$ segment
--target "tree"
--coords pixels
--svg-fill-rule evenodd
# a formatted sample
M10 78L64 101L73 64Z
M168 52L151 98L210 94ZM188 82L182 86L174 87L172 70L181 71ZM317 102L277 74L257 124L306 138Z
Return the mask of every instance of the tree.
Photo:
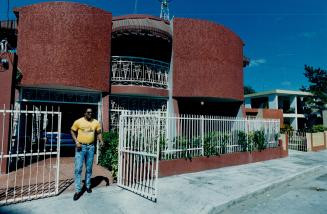
M244 86L244 95L255 93L257 92L250 86Z
M312 128L314 125L322 123L322 111L326 109L327 105L327 74L326 70L323 70L319 68L314 68L310 66L305 65L305 69L304 76L308 79L309 85L308 87L303 86L300 90L312 93L314 96L309 96L304 99L305 104L304 107L304 112L306 115L308 128Z

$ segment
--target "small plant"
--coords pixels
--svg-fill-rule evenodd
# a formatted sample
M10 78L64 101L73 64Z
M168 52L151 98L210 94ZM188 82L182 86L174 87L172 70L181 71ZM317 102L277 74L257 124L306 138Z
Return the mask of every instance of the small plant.
M117 177L118 169L118 142L119 144L118 137L118 133L116 132L104 132L103 134L103 138L104 144L100 149L99 160L99 164L104 167L108 169L112 172L112 174L114 181Z
M238 137L238 145L242 146L241 147L241 150L244 152L248 151L247 150L248 145L247 142L247 137L245 133L246 132L240 131L239 131L237 135Z
M265 137L264 131L260 130L262 131L256 131L254 132L253 141L256 148L260 151L264 150L265 149L266 149Z
M294 131L292 126L291 126L288 124L284 124L282 128L280 129L281 133L289 133L293 131Z
M219 155L218 150L217 152L216 146L212 143L213 137L212 133L208 133L204 138L203 146L204 152L204 156L207 156L208 157L212 155Z
M321 132L323 132L327 130L327 127L326 127L322 125L315 125L313 126L311 131L314 133Z

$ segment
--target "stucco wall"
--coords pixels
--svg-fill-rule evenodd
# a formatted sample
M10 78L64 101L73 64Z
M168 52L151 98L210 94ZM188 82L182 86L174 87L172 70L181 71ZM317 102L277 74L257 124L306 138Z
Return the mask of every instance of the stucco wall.
M317 133L312 133L312 141L313 147L324 146L324 132L321 132Z

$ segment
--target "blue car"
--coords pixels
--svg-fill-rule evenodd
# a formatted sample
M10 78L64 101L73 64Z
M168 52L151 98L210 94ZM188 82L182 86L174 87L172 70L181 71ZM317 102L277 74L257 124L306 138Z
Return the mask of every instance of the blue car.
M47 133L43 133L42 136L45 140L45 146L49 148L52 144L52 147L56 147L57 146L58 138L58 132L45 132ZM75 143L72 138L71 134L64 133L60 133L60 146L63 147L75 147Z

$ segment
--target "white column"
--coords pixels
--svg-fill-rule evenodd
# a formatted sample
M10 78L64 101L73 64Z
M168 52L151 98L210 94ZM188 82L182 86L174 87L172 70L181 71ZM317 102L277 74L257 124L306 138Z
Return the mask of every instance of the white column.
M296 117L292 118L290 118L291 122L290 120L291 124L291 126L292 126L294 130L298 130L298 118Z
M293 113L297 114L297 97L295 96L291 96L290 99L290 108L294 108L295 112Z
M275 94L271 94L273 95L269 95L268 99L269 101L269 109L278 109L278 96Z

